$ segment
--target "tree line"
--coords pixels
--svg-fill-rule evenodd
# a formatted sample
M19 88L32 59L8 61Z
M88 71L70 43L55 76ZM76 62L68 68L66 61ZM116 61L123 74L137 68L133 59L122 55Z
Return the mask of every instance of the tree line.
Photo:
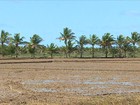
M3 30L1 31L0 40L0 53L2 57L10 56L13 57L13 56L17 58L20 56L18 55L26 54L30 54L32 58L35 58L37 54L43 54L45 58L45 54L49 54L52 59L54 55L59 55L57 56L64 55L63 57L69 58L74 57L78 57L83 58L84 52L89 52L88 55L90 55L91 58L100 57L106 57L104 58L111 57L117 57L119 58L128 57L128 55L131 57L136 57L136 53L139 51L140 35L138 32L132 32L130 37L128 36L125 37L124 35L118 35L117 38L113 38L115 37L109 33L105 33L102 37L101 39L95 34L89 36L89 38L88 38L84 35L82 35L77 39L74 32L72 32L72 30L66 27L62 30L64 31L60 33L60 37L57 38L57 40L59 40L63 42L64 44L64 46L59 47L54 43L49 44L51 45L42 45L40 44L43 40L39 35L35 34L31 37L29 42L25 41L25 37L21 37L20 33L17 33L12 36L10 33ZM105 55L95 56L98 53L102 53L101 52ZM77 56L71 56L74 54L79 55Z

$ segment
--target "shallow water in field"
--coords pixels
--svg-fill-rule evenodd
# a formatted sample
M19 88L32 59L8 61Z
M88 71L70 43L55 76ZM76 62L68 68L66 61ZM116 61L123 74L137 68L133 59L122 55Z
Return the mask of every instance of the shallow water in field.
M38 92L58 92L56 90L45 88L35 88L30 90L33 90L31 91Z
M23 81L22 83L25 87L26 89L30 89L31 91L38 92L49 92L53 93L55 92L59 92L74 93L84 95L96 95L103 94L120 93L125 93L136 92L140 92L140 83L136 83L128 81L123 82L119 82L118 83L117 78L110 80L104 82L99 80L95 82L96 81L90 80L68 80L70 81L64 80L31 80ZM51 84L56 84L64 88L58 89L60 88L56 88ZM37 85L42 85L45 87L37 87ZM49 87L46 86L50 85L49 86ZM65 85L67 86L66 88ZM69 86L66 85L71 85Z
M47 84L57 82L54 80L28 80L21 83L24 84L35 85L42 84Z
M116 81L108 82L95 82L89 81L85 81L84 84L98 85L119 85L132 86L140 86L140 82L138 85L138 83L126 82L114 82Z
M60 83L74 84L82 84L97 85L119 85L134 86L140 86L140 83L125 82L118 82L114 81L100 82L95 82L88 80L83 82L77 81L71 81L57 80L30 80L22 82L22 84L31 85L46 84L54 83L58 83L62 82Z

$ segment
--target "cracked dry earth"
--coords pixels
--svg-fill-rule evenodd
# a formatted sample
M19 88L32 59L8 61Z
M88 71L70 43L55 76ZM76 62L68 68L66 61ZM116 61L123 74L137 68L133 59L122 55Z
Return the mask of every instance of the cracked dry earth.
M65 105L69 103L74 105L79 99L90 98L99 95L117 94L140 93L140 59L51 59L25 59L23 60L1 60L0 63L0 104L5 105L15 105L39 103L41 102L46 103L57 103L61 105Z

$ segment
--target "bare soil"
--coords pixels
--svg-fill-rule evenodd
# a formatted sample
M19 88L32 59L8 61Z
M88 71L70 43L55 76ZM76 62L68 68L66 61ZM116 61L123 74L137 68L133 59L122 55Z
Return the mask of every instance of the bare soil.
M101 97L105 95L110 95L114 94L127 95L135 94L140 97L140 58L130 59L30 59L8 60L0 60L0 104L5 105L19 105L23 104L36 105L42 103L41 105L75 105L83 100L87 99L89 100L96 97L100 96ZM140 101L140 99L137 100Z

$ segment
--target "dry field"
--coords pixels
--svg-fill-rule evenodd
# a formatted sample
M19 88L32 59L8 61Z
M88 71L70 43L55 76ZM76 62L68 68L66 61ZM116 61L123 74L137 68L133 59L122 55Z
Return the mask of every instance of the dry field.
M140 105L140 59L136 58L137 59L36 59L4 60L0 60L0 105Z

